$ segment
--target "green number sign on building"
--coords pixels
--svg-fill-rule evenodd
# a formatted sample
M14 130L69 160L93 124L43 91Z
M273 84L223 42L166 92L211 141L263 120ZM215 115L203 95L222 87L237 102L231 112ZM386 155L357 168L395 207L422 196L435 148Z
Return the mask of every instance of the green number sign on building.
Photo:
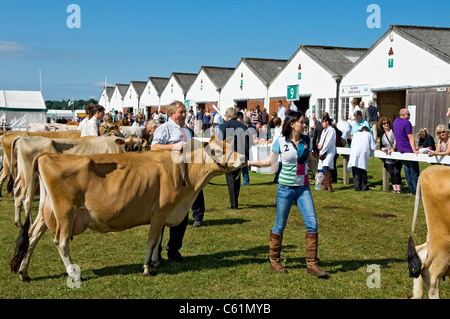
M295 101L299 99L299 86L297 85L290 85L292 86L287 86L287 101Z
M393 59L389 59L388 62L388 68L393 68L394 60Z

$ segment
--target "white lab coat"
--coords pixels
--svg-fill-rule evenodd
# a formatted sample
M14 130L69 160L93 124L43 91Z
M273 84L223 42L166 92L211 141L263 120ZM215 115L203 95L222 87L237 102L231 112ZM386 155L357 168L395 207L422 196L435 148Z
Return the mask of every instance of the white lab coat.
M336 132L333 127L329 126L329 127L323 130L319 141L318 145L323 145L319 153L320 154L328 154L324 160L319 160L318 167L319 171L324 165L332 169L334 168L334 157L336 153Z
M351 147L350 160L349 158L348 168L351 172L353 166L367 171L368 160L370 155L371 151L375 151L376 147L375 141L371 133L365 131L361 132L357 131L353 136Z

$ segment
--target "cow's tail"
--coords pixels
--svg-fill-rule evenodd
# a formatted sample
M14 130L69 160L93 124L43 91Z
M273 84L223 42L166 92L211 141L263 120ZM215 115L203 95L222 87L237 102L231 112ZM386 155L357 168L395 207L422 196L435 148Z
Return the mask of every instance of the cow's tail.
M419 178L417 185L415 199L415 204L413 220L412 224L411 231L408 243L407 256L409 272L411 277L418 278L421 273L422 263L420 258L416 250L415 245L414 234L415 226L419 209L420 204L421 192L421 183Z
M10 264L11 268L11 271L17 273L21 264L21 263L24 258L29 246L29 230L31 222L31 218L27 217L24 224L21 228L17 239L15 248L15 252Z
M16 273L19 269L20 265L26 254L28 250L29 246L29 229L32 221L31 214L31 204L33 199L34 193L30 190L29 195L28 207L25 208L27 213L24 225L21 227L16 243L14 255L11 261L10 266L12 271ZM32 166L33 175L38 169L38 161L39 157L46 153L40 153L33 159ZM31 186L30 189L35 189L35 179L33 178L31 182Z
M15 138L14 139L11 144L11 155L10 166L10 174L9 179L7 185L7 190L8 194L12 195L13 191L15 175L14 177L14 165L13 167L14 161L14 152L15 146L20 137L20 136Z

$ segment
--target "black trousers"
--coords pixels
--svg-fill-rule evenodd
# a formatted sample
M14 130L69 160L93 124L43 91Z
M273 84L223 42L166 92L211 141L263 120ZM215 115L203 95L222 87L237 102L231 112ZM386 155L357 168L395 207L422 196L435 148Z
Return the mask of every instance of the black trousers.
M355 191L362 191L369 190L368 186L367 185L367 171L354 166L352 166L353 179L354 187Z
M170 237L166 249L177 250L177 251L181 249L183 240L187 226L188 222L189 210L182 222L178 225L170 228ZM201 190L193 204L191 208L193 212L194 218L196 220L203 220L204 213L205 209L205 204L204 199L203 190ZM164 225L161 235L161 239L164 233L165 226ZM162 247L161 249L161 242L159 248L159 253L161 253Z
M241 179L240 175L241 171L240 169L230 172L225 175L229 194L231 208L238 208L238 201L240 189Z
M394 185L401 184L402 182L401 171L403 166L402 161L396 161L396 163L394 164L390 164L384 163L384 166L389 173L390 175L391 184Z

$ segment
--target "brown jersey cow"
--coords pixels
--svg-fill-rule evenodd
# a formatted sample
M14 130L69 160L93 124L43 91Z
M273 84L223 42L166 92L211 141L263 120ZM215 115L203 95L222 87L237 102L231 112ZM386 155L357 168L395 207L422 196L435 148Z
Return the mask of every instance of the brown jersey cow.
M3 168L0 174L0 198L1 196L1 189L5 180L12 175L11 174L10 170L15 168L10 166L11 164L11 160L12 144L14 140L17 136L29 135L30 136L42 136L52 138L80 138L81 134L81 131L72 131L50 132L37 132L15 131L5 133L1 140L1 144L3 151L3 161L2 159ZM12 195L13 181L14 180L10 179L7 190L10 195Z
M233 140L221 141L212 137L208 144L179 153L170 151L153 151L141 153L107 154L77 156L66 154L57 155L45 153L37 156L33 162L38 168L40 187L40 206L38 215L31 228L28 216L18 238L15 255L10 263L12 271L19 272L22 280L26 279L31 255L39 239L48 228L55 234L54 241L70 277L77 281L81 279L80 274L75 272L69 253L69 239L88 228L101 232L120 231L141 225L150 224L147 252L144 263L144 275L150 275L151 263L158 264L158 247L163 226L176 226L182 221L199 193L212 178L242 167L246 164L245 156L231 151ZM115 198L110 202L105 202L103 198ZM123 189L127 189L127 196L123 196Z
M417 187L413 222L408 247L408 265L411 277L415 277L413 291L409 297L414 299L423 297L423 285L426 289L429 297L435 299L439 298L439 288L440 280L446 276L450 276L450 167L434 165L427 168L420 174ZM421 195L423 203L427 225L427 242L416 247L413 238L415 225L417 218Z
M17 165L17 174L10 173L14 180L14 184L13 191L15 203L15 218L14 222L18 226L22 225L20 215L22 204L27 208L29 195L30 190L34 196L36 189L30 189L32 179L37 178L37 174L33 174L32 163L35 156L42 152L72 154L78 155L123 153L127 151L138 151L142 149L142 143L146 141L132 136L127 139L106 136L72 139L49 138L40 136L31 136L25 135L17 137L13 143L13 149L16 148L15 152L13 151L11 157L11 163ZM13 154L17 152L17 160L14 160Z

